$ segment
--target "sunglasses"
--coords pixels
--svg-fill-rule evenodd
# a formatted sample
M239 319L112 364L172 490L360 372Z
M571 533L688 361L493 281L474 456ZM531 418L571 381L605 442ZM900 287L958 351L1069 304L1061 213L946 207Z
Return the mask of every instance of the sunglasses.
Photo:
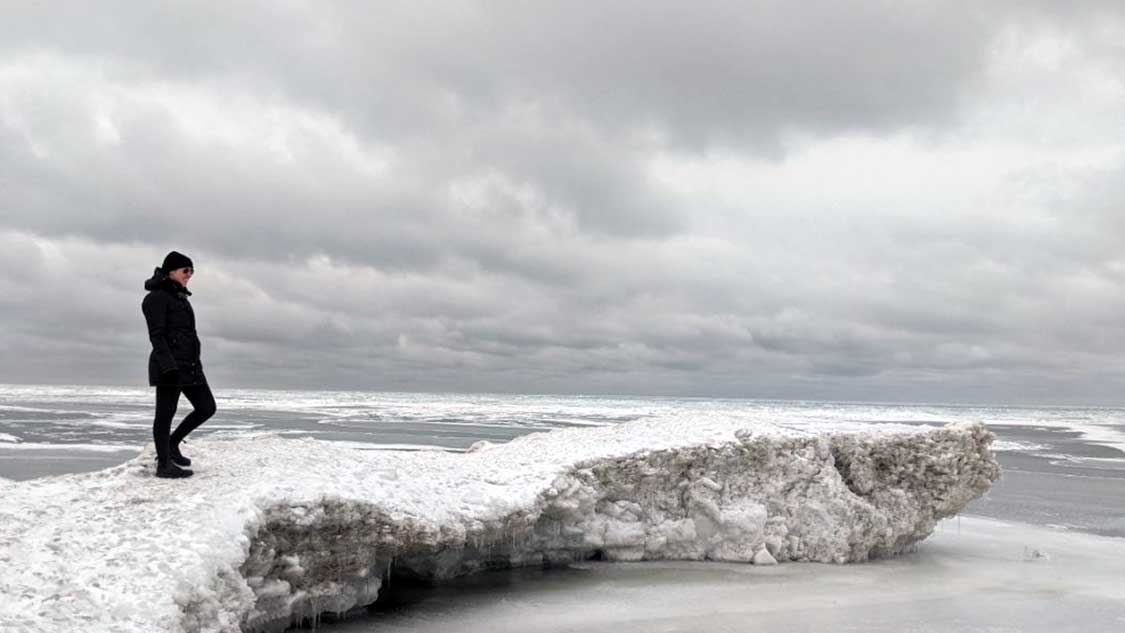
M194 269L189 267L186 267L181 269L185 274L192 275L194 274Z

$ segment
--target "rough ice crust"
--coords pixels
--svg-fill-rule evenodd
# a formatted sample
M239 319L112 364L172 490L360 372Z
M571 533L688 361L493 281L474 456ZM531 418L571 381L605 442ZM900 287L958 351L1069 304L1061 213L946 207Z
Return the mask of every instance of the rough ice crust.
M741 561L762 564L793 560L843 563L904 552L929 534L938 520L954 514L990 487L1000 470L989 448L993 436L980 424L933 427L839 427L820 433L719 419L693 419L567 430L527 436L503 445L482 445L466 454L368 452L336 448L329 443L264 436L252 440L200 441L190 447L198 473L186 483L152 479L150 454L106 472L5 485L0 520L0 562L20 571L0 581L0 624L13 623L16 630L72 630L77 623L118 631L278 631L297 619L373 602L389 575L441 579L486 568L603 558L613 560L675 559Z
M737 430L732 441L664 448L576 462L535 495L530 505L488 518L468 516L458 523L438 525L391 516L378 506L328 499L314 507L284 505L272 507L242 569L259 597L247 628L267 628L270 620L284 627L295 614L345 610L374 600L392 564L397 573L436 580L487 568L562 563L594 557L629 561L669 559L737 561L764 564L793 560L844 563L903 552L930 534L939 519L952 515L986 490L1000 473L988 449L992 436L979 425L917 432L813 435ZM467 458L500 459L504 447L483 446Z

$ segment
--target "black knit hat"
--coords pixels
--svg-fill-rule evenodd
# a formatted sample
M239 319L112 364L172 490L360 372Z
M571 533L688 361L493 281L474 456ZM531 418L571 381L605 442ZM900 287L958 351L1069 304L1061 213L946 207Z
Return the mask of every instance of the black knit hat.
M176 251L171 251L165 257L160 270L165 274L167 274L175 270L187 267L194 268L192 260L186 256Z

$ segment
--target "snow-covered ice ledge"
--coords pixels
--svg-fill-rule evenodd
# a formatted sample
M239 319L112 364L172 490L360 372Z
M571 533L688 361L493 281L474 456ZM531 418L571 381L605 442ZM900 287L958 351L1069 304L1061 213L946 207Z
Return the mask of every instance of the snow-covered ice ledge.
M485 568L562 562L600 557L613 560L702 559L772 564L777 561L854 562L904 552L929 535L938 520L957 512L999 478L999 468L989 448L993 438L983 425L840 427L820 432L719 419L683 419L533 434L502 445L482 445L467 453L360 451L313 440L289 440L268 434L251 439L195 441L188 450L197 464L195 478L178 482L152 478L152 453L101 472L0 485L0 629L18 631L247 631L283 629L294 619L373 602L388 573L439 579Z

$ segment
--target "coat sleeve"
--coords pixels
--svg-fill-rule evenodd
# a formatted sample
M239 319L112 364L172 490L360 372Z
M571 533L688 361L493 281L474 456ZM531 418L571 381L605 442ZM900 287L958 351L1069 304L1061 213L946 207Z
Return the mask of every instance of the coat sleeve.
M166 334L166 322L167 304L158 293L151 293L145 297L142 303L142 310L146 320L150 341L153 347L156 360L162 373L177 369L177 364L172 354Z

